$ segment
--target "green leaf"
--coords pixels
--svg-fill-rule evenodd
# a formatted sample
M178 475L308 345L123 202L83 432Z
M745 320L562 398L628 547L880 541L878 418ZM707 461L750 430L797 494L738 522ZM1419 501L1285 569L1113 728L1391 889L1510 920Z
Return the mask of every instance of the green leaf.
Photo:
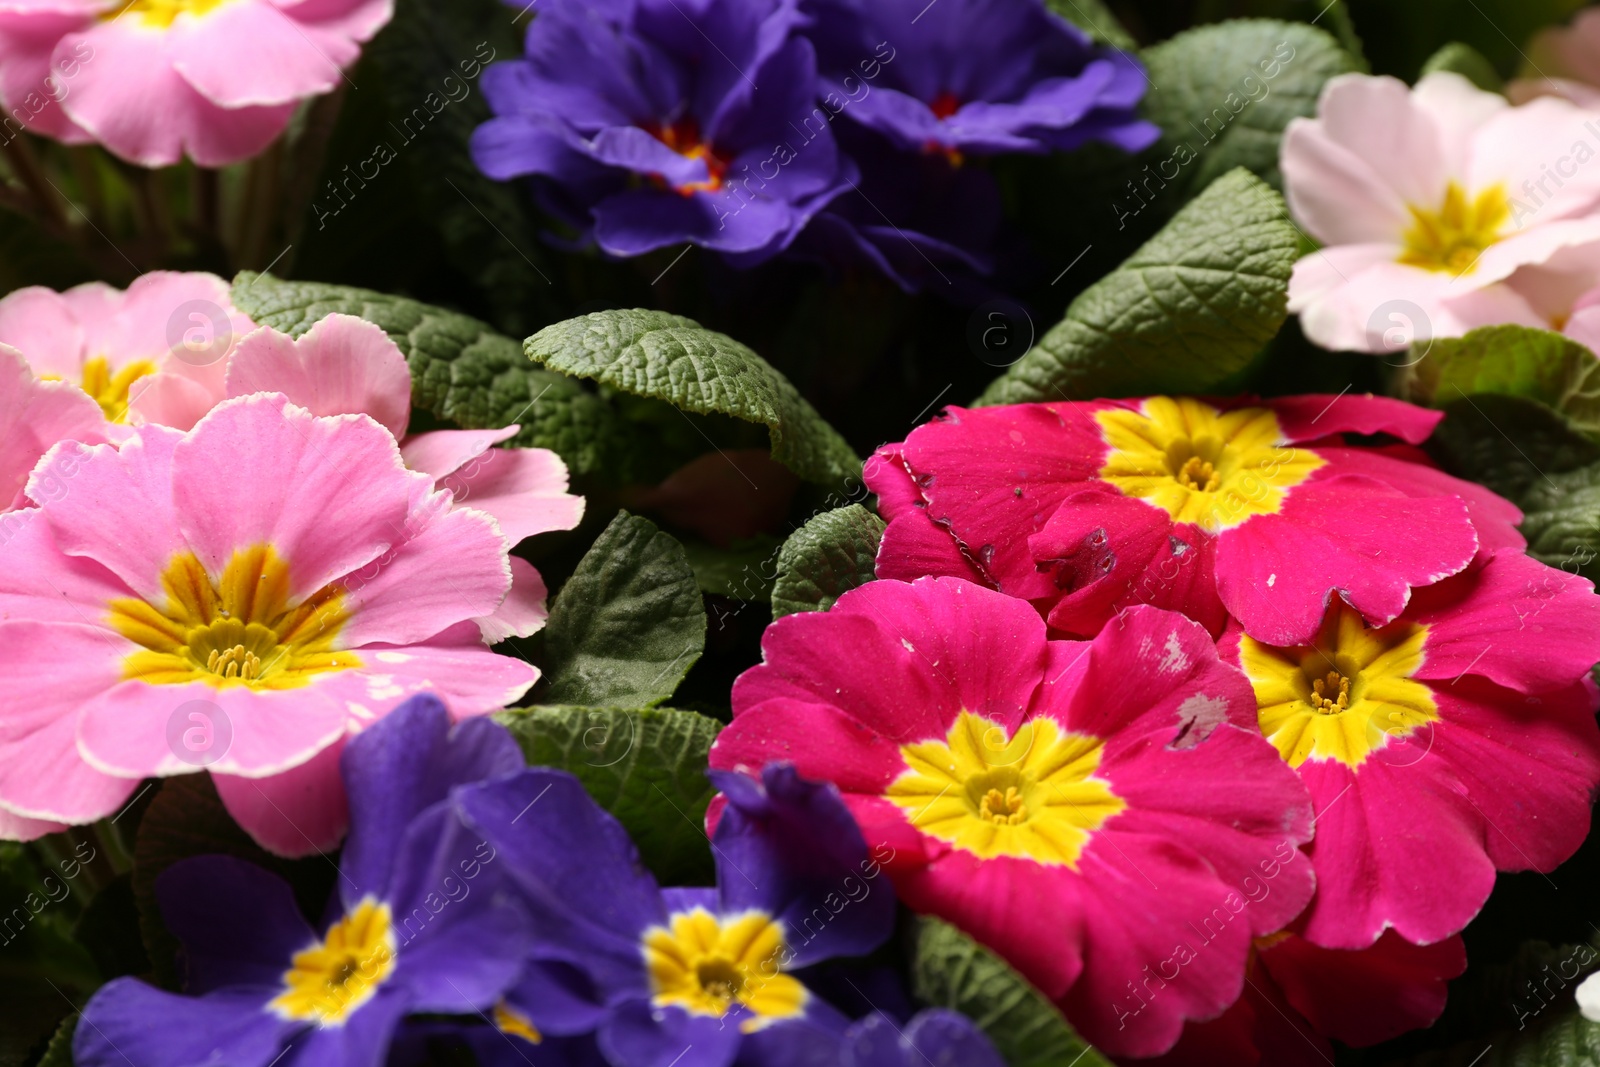
M72 1052L72 1042L80 1016L75 1012L63 1020L52 1036L43 1056L35 1067L74 1067Z
M805 401L791 383L751 349L725 335L702 328L692 320L663 312L644 310L615 310L598 312L551 325L526 340L523 348L530 359L560 373L593 380L626 393L663 400L686 412L723 415L769 428L773 457L804 479L825 484L847 481L860 476L861 462L843 438Z
M1428 450L1445 469L1458 476L1475 480L1510 500L1519 500L1532 484L1546 476L1600 462L1600 445L1573 430L1560 415L1539 402L1511 396L1485 394L1474 397L1464 397L1444 406L1446 417L1427 443Z
M1397 1067L1559 1067L1596 1067L1600 1062L1600 1024L1589 1022L1575 1010L1548 1019L1523 1031L1506 1031L1481 1040L1461 1043L1445 1050L1433 1051L1405 1059L1384 1061Z
M1204 187L1239 165L1280 189L1279 152L1283 132L1292 118L1314 116L1320 89L1329 78L1358 69L1358 63L1334 37L1315 26L1275 20L1245 19L1198 27L1143 51L1153 89L1145 96L1145 114L1163 129L1162 157L1146 190L1161 198L1174 195L1164 188L1168 181L1180 184L1179 196Z
M663 884L709 884L715 876L703 827L704 813L715 791L705 774L710 747L721 727L717 721L697 713L665 708L631 709L563 706L541 706L506 711L496 717L517 737L530 764L555 767L576 775L593 798L623 824L639 849L642 860Z
M827 611L843 593L875 579L875 558L886 524L863 506L854 504L813 517L786 541L778 557L778 574L772 592L773 618L804 611Z
M952 1009L970 1017L985 1032L1010 1067L1110 1067L1110 1062L1080 1037L1050 1001L1005 962L954 927L932 917L917 918L911 974L914 995L928 1005Z
M1086 32L1097 43L1130 51L1136 48L1136 42L1118 20L1103 0L1047 0L1047 6L1057 14Z
M1439 49L1423 64L1419 77L1440 71L1453 72L1465 77L1478 87L1488 92L1503 92L1504 80L1488 59L1471 46L1460 42L1452 42Z
M452 271L476 284L488 296L496 321L520 335L558 316L549 266L529 195L520 185L492 181L477 168L467 145L475 129L493 116L478 79L488 62L521 54L519 38L499 0L453 0L447 6L425 0L398 0L393 19L366 49L371 61L382 73L379 90L387 96L389 123L383 143L408 164L420 202L412 224L426 224L438 230ZM377 145L364 146L377 155Z
M593 706L650 707L669 698L703 652L707 620L699 585L682 545L648 520L621 511L596 540L554 602L545 631L545 669L549 682L544 698L553 703Z
M135 845L132 887L145 947L157 982L175 989L180 978L173 958L179 942L165 929L154 887L158 875L174 863L195 855L220 854L244 859L284 878L292 887L304 914L321 917L338 872L334 861L321 856L299 861L273 856L257 845L226 811L208 774L195 774L165 779L141 820Z
M1160 393L1204 393L1245 368L1286 320L1288 280L1298 253L1297 235L1278 193L1240 168L1217 180L1124 264L1078 296L1059 325L983 393L980 405Z
M759 534L752 538L736 541L726 548L720 548L701 541L686 541L683 546L702 592L748 602L768 600L772 589L772 563L783 542L771 534Z
M1517 502L1526 515L1519 529L1528 542L1528 553L1545 563L1594 579L1600 578L1600 509L1600 463L1569 471L1546 473L1532 480L1527 491Z
M1589 0L1352 0L1347 0L1365 39L1374 69L1410 80L1442 41L1462 41L1482 53L1500 73L1509 73L1523 62L1528 40L1540 28L1563 22L1583 7Z
M1434 339L1426 343L1423 358L1408 369L1400 384L1402 395L1416 402L1435 406L1482 394L1500 394L1535 400L1563 415L1575 430L1600 440L1600 359L1580 344L1554 332L1513 325L1479 328L1460 338Z
M632 448L631 432L610 404L568 377L527 367L516 343L478 320L404 298L361 289L313 282L285 282L266 274L242 272L233 280L232 301L256 322L298 337L328 314L343 313L360 317L383 328L406 355L413 379L413 407L468 429L494 429L518 422L523 428L511 443L519 446L548 448L558 453L576 476L603 473L619 478Z

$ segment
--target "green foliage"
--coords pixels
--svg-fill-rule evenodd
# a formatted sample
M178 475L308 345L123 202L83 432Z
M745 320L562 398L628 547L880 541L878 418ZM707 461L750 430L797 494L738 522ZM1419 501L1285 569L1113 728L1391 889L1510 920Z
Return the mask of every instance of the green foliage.
M288 880L305 915L321 917L337 875L336 861L320 856L304 860L290 860L268 854L229 816L208 774L195 774L166 779L141 820L135 845L132 890L144 943L156 982L175 989L180 978L173 959L179 944L165 928L155 892L156 878L168 867L182 859L207 854L223 854L248 861Z
M1459 42L1452 42L1439 49L1423 64L1419 77L1439 71L1453 72L1464 76L1481 89L1491 92L1502 92L1504 87L1504 80L1488 59L1469 45Z
M1252 18L1199 27L1143 51L1153 88L1146 97L1145 113L1164 130L1158 177L1178 183L1184 191L1201 189L1240 165L1275 187L1282 187L1278 152L1283 131L1292 119L1314 115L1321 87L1329 78L1358 69L1358 63L1334 37L1314 25Z
M423 210L417 220L437 228L452 270L473 282L490 300L496 321L511 330L524 333L557 317L550 267L538 234L540 223L523 188L489 179L474 165L468 146L473 131L492 116L477 78L467 76L495 59L520 55L521 47L504 5L495 0L453 0L448 5L419 0L398 0L393 19L369 48L371 62L382 71L381 90L386 94L394 149L407 161Z
M1057 14L1086 32L1098 43L1126 50L1133 50L1137 44L1102 0L1047 0L1048 6Z
M1218 179L1120 267L1082 293L1069 307L1065 319L983 393L980 405L1162 393L1205 393L1244 369L1287 318L1287 283L1298 252L1298 237L1279 194L1241 167Z
M1540 28L1564 21L1585 5L1586 0L1405 0L1346 0L1362 32L1375 70L1412 80L1441 42L1456 40L1467 44L1483 54L1500 73L1509 75L1521 64L1527 40Z
M544 697L550 702L594 706L650 707L669 698L705 649L706 615L698 581L681 544L647 520L621 511L586 554L554 602L545 632L545 667L548 684Z
M968 1015L985 1032L1010 1067L1110 1067L1110 1061L1086 1043L1048 999L1005 962L948 923L929 917L917 918L911 973L914 996L930 1005L952 1009Z
M1499 394L1537 401L1563 416L1574 430L1600 440L1600 362L1587 348L1559 334L1523 326L1508 325L1479 328L1461 338L1432 340L1425 345L1423 358L1408 369L1399 384L1403 396L1418 403L1438 405L1481 394Z
M807 480L829 485L859 477L862 464L851 448L780 373L747 346L680 316L649 310L616 310L593 313L547 327L525 341L525 354L536 363L574 377L590 379L626 393L666 401L683 412L722 415L769 428L773 457Z
M233 283L233 302L258 323L298 337L330 313L358 316L384 328L406 356L413 376L413 407L461 427L474 429L499 428L517 422L523 427L512 444L548 448L558 453L576 476L604 473L620 481L635 450L633 432L608 402L565 376L527 367L516 343L476 319L403 298L350 287L311 282L284 282L269 275L241 272Z
M1593 1067L1600 1062L1600 1024L1590 1022L1573 1010L1549 1018L1523 1031L1514 1031L1495 1035L1493 1040L1487 1039L1463 1043L1448 1049L1428 1052L1409 1059L1388 1062L1405 1067Z
M782 546L782 541L771 534L760 534L752 538L736 541L723 549L700 541L684 542L684 548L702 592L745 601L764 600L771 596L772 579L765 574L769 563Z
M784 543L778 559L778 573L772 592L773 618L804 611L827 611L843 593L875 579L875 558L886 524L863 506L854 504L813 517Z
M703 827L705 811L715 791L704 773L720 723L696 713L665 708L634 709L563 706L542 706L506 711L496 718L517 737L530 764L560 768L578 777L592 797L623 824L640 850L642 860L663 884L710 884L715 875Z
M73 1067L72 1044L79 1016L75 1013L62 1021L51 1038L45 1052L36 1067Z
M1600 445L1572 429L1558 414L1540 402L1515 397L1487 394L1462 398L1444 405L1446 417L1427 444L1430 451L1448 471L1481 483L1512 500L1518 500L1533 483L1546 476L1600 462Z

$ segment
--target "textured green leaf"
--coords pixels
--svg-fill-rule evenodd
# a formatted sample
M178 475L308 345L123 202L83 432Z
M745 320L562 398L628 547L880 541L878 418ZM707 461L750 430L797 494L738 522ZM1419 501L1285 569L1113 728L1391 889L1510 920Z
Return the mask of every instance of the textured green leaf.
M499 0L453 0L448 4L419 0L397 0L394 18L366 49L372 63L382 71L381 88L388 98L392 150L409 163L422 208L418 220L438 230L452 270L475 283L488 296L497 323L523 334L557 316L545 249L538 236L540 226L525 188L488 179L475 165L467 145L474 130L492 116L477 78L467 76L493 60L521 54L517 31Z
M1502 92L1504 87L1504 80L1488 59L1471 46L1460 42L1452 42L1439 49L1422 66L1420 77L1439 71L1458 73L1467 78L1480 88L1490 92Z
M1506 1031L1481 1040L1461 1043L1445 1050L1433 1051L1402 1060L1389 1060L1384 1062L1405 1067L1600 1067L1600 1024L1589 1022L1574 1010L1547 1019L1522 1031Z
M72 1043L80 1015L74 1013L62 1021L51 1038L45 1052L35 1067L74 1067L72 1052Z
M180 978L173 959L179 943L164 927L154 887L157 876L169 866L188 857L210 854L228 855L251 862L288 880L305 915L321 917L337 876L336 864L322 856L296 861L270 855L254 842L226 811L208 774L194 774L166 779L141 820L135 845L132 887L145 946L156 980L175 989Z
M1047 0L1047 4L1054 12L1083 30L1098 43L1126 50L1134 50L1136 42L1102 0Z
M1240 168L1222 177L1188 205L1158 234L1115 271L1084 291L1070 306L1064 320L1043 337L1039 345L985 390L980 405L1162 393L1204 393L1243 369L1280 328L1287 315L1287 286L1299 245L1281 196L1248 172Z
M778 557L778 574L772 592L773 618L804 611L826 611L843 593L875 579L875 558L886 524L863 506L854 504L813 517L786 541Z
M744 601L766 600L771 596L773 564L783 542L773 535L762 534L736 542L724 549L699 541L685 542L684 547L702 592Z
M1443 406L1447 416L1426 444L1431 454L1451 473L1480 482L1501 495L1517 501L1532 484L1545 476L1600 462L1600 445L1573 430L1559 414L1539 402L1506 395L1485 394L1462 398Z
M599 804L618 818L631 835L645 863L663 884L710 884L714 874L703 825L706 808L715 792L705 774L710 747L721 727L717 721L694 712L663 708L631 709L563 706L540 706L503 712L496 718L516 735L530 764L555 767L576 775Z
M828 484L860 477L861 462L843 438L805 401L791 383L751 349L725 335L702 328L692 320L663 312L644 310L613 310L593 313L546 327L524 343L529 359L561 373L597 381L622 392L663 400L686 412L723 415L769 428L773 457L807 480Z
M1594 579L1600 577L1600 463L1564 472L1547 472L1533 479L1518 503L1526 515L1520 529L1528 542L1528 553L1544 562Z
M406 299L361 289L311 282L285 282L268 275L242 271L233 282L233 302L256 322L298 337L330 313L355 315L384 328L406 355L413 377L413 406L438 418L471 429L499 428L515 422L523 425L514 445L549 448L559 454L576 476L603 472L618 480L631 448L631 432L609 403L568 377L527 367L516 343L476 319Z
M1554 332L1513 325L1479 328L1460 338L1434 339L1426 343L1425 354L1407 373L1401 384L1403 396L1418 403L1439 405L1482 394L1503 394L1537 401L1563 415L1575 430L1600 439L1600 360L1584 346Z
M927 1004L959 1011L972 1019L986 1033L1010 1067L1110 1067L1110 1062L1080 1037L1050 1001L1005 962L951 925L929 917L916 919L916 936L911 972L914 995Z
M597 706L650 707L668 699L703 653L707 620L698 581L681 544L649 521L621 511L594 543L554 601L545 633L546 699L552 703Z
M1204 26L1185 32L1143 51L1153 89L1145 96L1145 114L1163 129L1162 160L1148 190L1164 197L1172 194L1158 189L1173 181L1186 190L1200 190L1238 165L1245 167L1275 187L1281 187L1279 148L1284 130L1292 119L1314 115L1320 89L1329 78L1358 69L1358 61L1331 35L1311 25L1267 19L1242 19Z

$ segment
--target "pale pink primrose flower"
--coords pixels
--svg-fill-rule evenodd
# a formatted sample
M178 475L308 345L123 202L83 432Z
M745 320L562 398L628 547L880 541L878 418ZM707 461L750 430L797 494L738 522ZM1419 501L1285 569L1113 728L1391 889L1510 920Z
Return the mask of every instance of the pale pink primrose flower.
M17 348L39 378L66 381L88 393L111 423L140 423L141 395L160 370L175 369L197 382L211 382L220 390L227 352L234 340L255 329L254 322L232 306L228 284L211 273L155 272L144 274L123 291L97 281L60 292L41 287L18 289L0 300L0 343Z
M1600 9L1592 8L1580 12L1567 26L1549 28L1540 32L1527 46L1529 76L1514 80L1507 85L1507 94L1515 102L1522 103L1540 96L1559 96L1587 108L1600 109Z
M83 824L117 812L143 779L210 770L230 812L262 845L286 855L333 846L346 820L336 761L343 741L418 692L439 693L456 717L486 714L517 700L539 676L533 665L488 650L477 621L498 611L513 583L506 539L488 514L456 505L424 475L405 468L392 434L363 414L320 418L273 393L226 401L188 432L147 425L120 446L60 445L42 460L27 488L40 505L5 516L7 568L0 568L0 810L0 832L27 837L43 822ZM43 483L71 448L71 467L50 493ZM188 742L197 722L212 732L202 747Z
M197 373L181 362L154 376L135 404L140 416L148 421L183 429L193 425L223 399L261 392L278 392L317 415L367 414L398 438L406 466L432 476L438 489L449 490L456 503L491 515L512 546L538 533L576 528L584 512L584 498L568 493L568 472L560 457L548 449L495 449L521 429L516 424L496 430L436 431L407 436L410 414L411 376L403 353L381 328L354 316L335 314L322 319L298 340L264 327L238 341L222 374ZM546 620L546 588L536 570L524 560L512 556L513 590L497 613L481 621L490 642L535 633Z
M169 166L186 157L202 167L220 167L255 156L284 131L299 101L335 89L366 43L393 15L393 0L0 0L0 98L32 131L70 143L98 142L121 158L148 167Z
M1416 319L1419 336L1455 336L1485 322L1539 323L1515 294L1498 284L1522 267L1544 263L1562 249L1600 238L1600 111L1588 112L1564 100L1540 99L1514 109L1503 97L1479 90L1458 74L1436 72L1411 89L1394 78L1351 74L1332 79L1323 89L1317 118L1292 121L1283 140L1282 165L1291 215L1323 247L1297 263L1290 286L1290 304L1310 340L1329 349L1386 352L1396 347L1388 333L1398 309Z

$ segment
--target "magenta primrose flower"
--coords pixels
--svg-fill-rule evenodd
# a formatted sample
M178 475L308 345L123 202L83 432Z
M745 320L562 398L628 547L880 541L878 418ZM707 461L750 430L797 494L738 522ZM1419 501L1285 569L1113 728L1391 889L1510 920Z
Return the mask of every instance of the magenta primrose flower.
M939 578L908 584L880 579L844 595L830 611L781 617L764 635L764 662L740 676L733 689L734 718L711 750L712 768L745 770L790 760L804 777L835 782L871 848L893 852L885 864L900 898L914 910L946 918L998 952L1062 1007L1087 1039L1111 1055L1150 1056L1172 1047L1186 1020L1216 1017L1240 995L1252 940L1284 928L1314 892L1311 868L1297 848L1312 834L1309 799L1255 727L1255 704L1244 676L1222 661L1202 627L1170 611L1133 607L1090 642L1047 641L1044 622L1027 603L959 579Z
M211 770L224 801L245 828L278 852L302 852L336 843L346 820L336 763L343 741L420 690L438 692L457 718L495 711L519 697L539 676L533 665L487 649L478 621L497 612L512 586L506 538L488 515L454 503L428 476L406 469L393 436L366 416L318 417L273 393L224 402L187 433L148 425L120 447L63 445L46 457L26 490L38 504L8 518L0 580L0 809L33 819L82 824L116 812L143 778ZM190 730L210 731L206 745L190 745Z
M1341 435L1387 433L1413 445L1426 439L1443 414L1377 396L1310 396L1214 402L1185 397L1017 405L973 410L954 408L869 459L865 476L890 524L878 555L878 577L909 580L926 575L961 576L1034 603L1057 633L1088 636L1126 606L1143 603L1182 611L1218 636L1230 614L1260 640L1290 645L1311 638L1335 592L1376 625L1392 621L1404 608L1412 590L1463 570L1481 548L1523 547L1517 508L1482 487L1450 477L1432 467L1416 449L1353 447Z

